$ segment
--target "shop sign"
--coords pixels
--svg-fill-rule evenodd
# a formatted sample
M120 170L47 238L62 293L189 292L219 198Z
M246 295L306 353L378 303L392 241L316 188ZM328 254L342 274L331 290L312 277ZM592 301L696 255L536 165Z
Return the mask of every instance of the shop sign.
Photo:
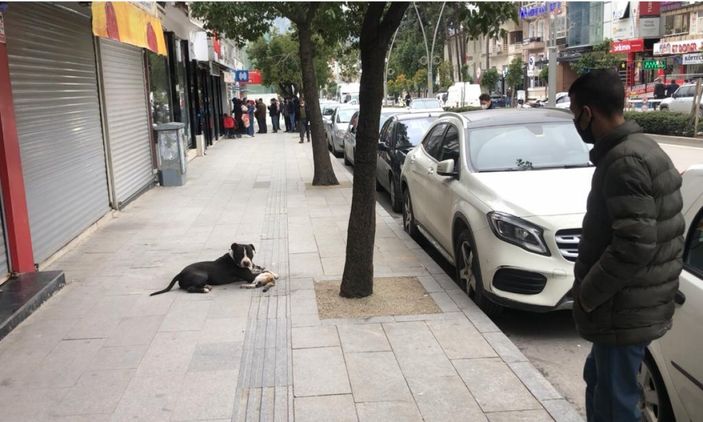
M550 14L554 14L556 15L561 14L561 2L543 2L545 3L534 4L527 6L520 7L519 12L519 16L521 20L533 19L543 15Z
M612 22L612 38L618 40L625 40L633 38L635 35L633 29L633 24L632 20L628 19L621 20L617 20Z
M666 68L666 64L664 60L644 60L643 63L643 69L647 70L664 69Z
M0 12L0 43L5 44L6 42L4 27L4 16L2 12Z
M662 2L664 3L660 5L660 12L666 12L679 9L684 7L688 5L687 2Z
M612 41L611 46L610 53L629 53L640 52L644 50L644 39L633 39L629 40Z
M223 71L223 81L227 84L233 84L235 81L235 79L231 71Z
M692 54L687 54L683 55L682 60L682 64L685 65L690 65L703 64L703 53L694 53Z
M639 35L643 38L658 38L661 36L660 25L660 17L644 17L639 19Z
M646 2L639 2L640 17L655 16L660 16L661 2L657 1L648 1Z
M260 71L258 70L250 70L249 72L249 76L248 83L253 84L262 84L263 77Z
M235 73L235 78L237 82L243 82L245 83L249 81L249 71L247 70L236 70Z
M703 52L703 39L698 39L696 40L689 40L665 42L655 43L653 47L653 55L682 54L699 52Z
M158 15L150 14L153 9L143 2L128 2L118 1L114 2L92 2L91 6L93 35L109 39L139 47L148 49L155 53L166 56L167 52L163 29Z

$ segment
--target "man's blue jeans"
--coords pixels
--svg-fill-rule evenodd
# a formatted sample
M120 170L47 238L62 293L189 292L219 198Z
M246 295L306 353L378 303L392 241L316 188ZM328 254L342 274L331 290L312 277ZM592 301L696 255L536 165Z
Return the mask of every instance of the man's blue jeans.
M646 344L629 346L613 346L594 343L584 366L584 379L587 383L586 394L587 422L638 422L642 419L639 407L640 389L637 379L637 374L645 353Z

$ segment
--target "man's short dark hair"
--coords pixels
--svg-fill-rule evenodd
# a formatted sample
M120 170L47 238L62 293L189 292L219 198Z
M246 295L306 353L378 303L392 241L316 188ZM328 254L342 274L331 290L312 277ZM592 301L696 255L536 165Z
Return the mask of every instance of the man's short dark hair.
M568 93L575 105L579 107L588 106L610 116L623 113L624 105L624 86L618 74L614 70L599 69L593 70L577 79L571 86Z
M479 101L491 101L491 99L490 95L484 93L479 96Z

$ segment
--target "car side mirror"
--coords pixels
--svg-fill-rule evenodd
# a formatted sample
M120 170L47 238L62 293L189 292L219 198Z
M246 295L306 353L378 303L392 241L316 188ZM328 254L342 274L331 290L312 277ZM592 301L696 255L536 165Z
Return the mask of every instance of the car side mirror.
M455 163L453 159L449 159L438 163L436 173L441 176L458 177L458 173L455 169Z

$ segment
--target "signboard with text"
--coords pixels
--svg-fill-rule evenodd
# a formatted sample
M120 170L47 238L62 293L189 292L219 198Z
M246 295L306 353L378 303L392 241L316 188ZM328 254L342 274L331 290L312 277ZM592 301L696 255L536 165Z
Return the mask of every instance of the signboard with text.
M703 53L693 53L691 54L687 54L683 55L682 60L682 64L685 65L692 65L703 64Z
M238 82L242 82L247 83L249 80L249 71L247 70L236 70L235 73L235 80Z
M611 42L611 46L610 53L631 53L644 51L644 39L631 39L629 40L620 40Z
M703 52L703 39L698 39L694 40L687 40L655 43L653 47L653 54L656 55L683 54L690 53Z
M643 2L639 2L640 17L651 17L660 15L661 6L661 2L657 1L651 1Z
M520 7L519 12L519 16L521 20L533 19L547 14L552 14L556 15L561 14L561 2L543 2L545 3L532 4L528 6Z
M643 69L646 70L666 69L666 64L664 60L644 60L643 63Z

